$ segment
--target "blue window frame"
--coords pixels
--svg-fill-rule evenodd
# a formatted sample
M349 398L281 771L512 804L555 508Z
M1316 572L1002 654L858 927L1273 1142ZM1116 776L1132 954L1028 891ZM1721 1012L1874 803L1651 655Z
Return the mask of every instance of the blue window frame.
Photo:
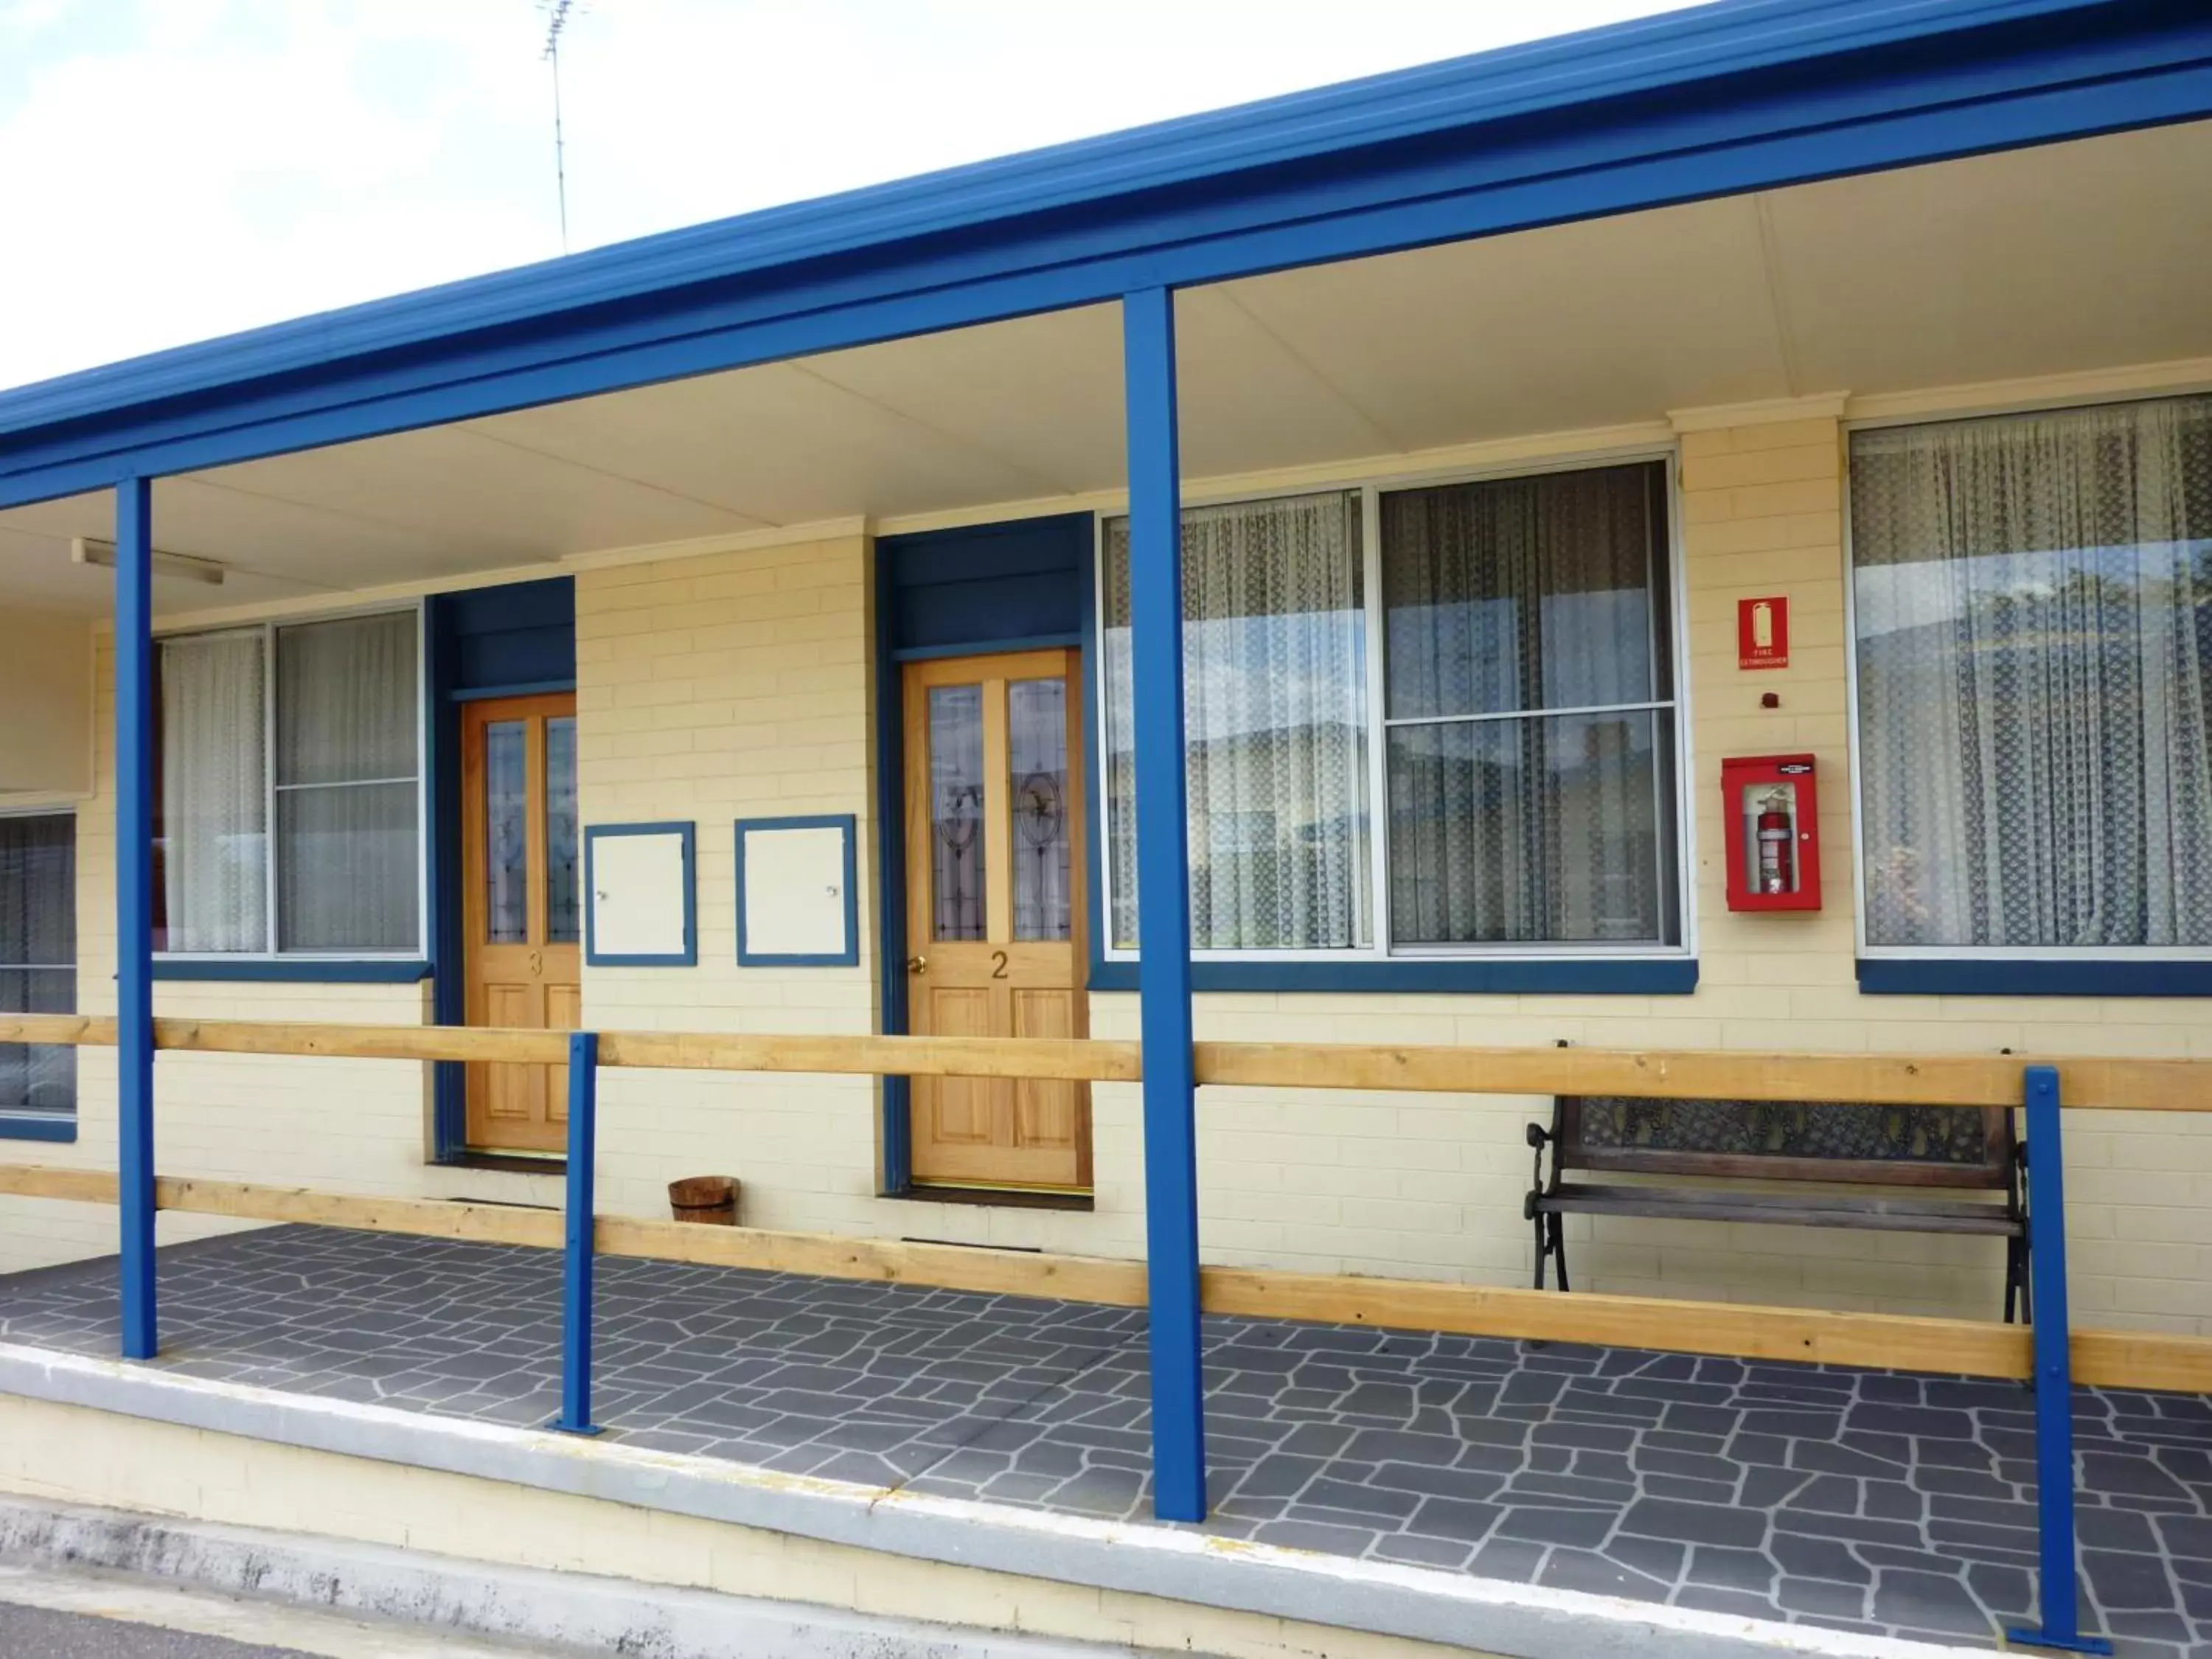
M167 637L157 645L157 762L154 927L162 977L421 978L427 956L422 611L414 605Z
M1660 456L1571 463L1542 471L1339 489L1186 508L1183 520L1194 960L1200 989L1668 992L1695 988L1683 908L1685 842L1668 459ZM1103 523L1099 565L1104 846L1097 989L1132 982L1136 933L1130 854L1126 527L1114 518Z
M742 819L734 823L737 915L737 963L747 967L847 967L858 965L860 957L856 835L856 817L852 813ZM842 929L840 939L828 947L807 951L781 951L761 948L750 912L747 862L754 837L771 836L777 831L831 831L838 837L836 885Z
M0 816L0 1013L73 1013L76 1006L75 817L70 813ZM59 1141L76 1139L77 1067L74 1046L0 1043L0 1138Z

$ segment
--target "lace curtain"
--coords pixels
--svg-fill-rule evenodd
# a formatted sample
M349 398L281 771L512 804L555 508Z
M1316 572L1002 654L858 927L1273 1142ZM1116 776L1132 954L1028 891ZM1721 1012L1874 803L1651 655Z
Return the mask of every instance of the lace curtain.
M1853 437L1851 492L1868 939L1871 944L2066 947L2212 945L2212 398L2185 398L1863 432Z
M1673 741L1659 571L1663 474L1639 465L1385 494L1381 497L1392 938L1397 945L1670 941L1674 935L1668 771Z
M161 644L162 860L167 951L190 953L258 952L267 949L266 774L264 730L265 659L264 635L256 629L169 639Z
M1334 493L1189 509L1182 514L1186 710L1193 943L1194 949L1329 949L1364 945L1370 939L1366 786L1365 670L1358 495ZM1114 520L1105 526L1108 838L1115 945L1136 945L1133 799L1132 785L1127 520Z

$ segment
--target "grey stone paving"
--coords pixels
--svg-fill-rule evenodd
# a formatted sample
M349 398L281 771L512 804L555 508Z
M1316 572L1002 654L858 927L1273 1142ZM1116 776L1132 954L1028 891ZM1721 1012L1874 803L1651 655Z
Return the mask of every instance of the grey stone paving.
M1812 1625L1978 1644L2032 1610L2035 1540L2032 1397L2018 1384L1258 1321L1206 1321L1213 1532L1286 1546ZM1150 1503L1142 1311L609 1258L600 1263L598 1418L613 1437L660 1449L991 1502L1142 1522ZM186 1374L518 1425L542 1423L557 1406L560 1263L550 1252L283 1227L169 1249L161 1255L166 1367ZM2212 1404L2197 1396L2078 1390L2085 1625L2116 1637L2122 1659L2212 1659ZM117 1310L112 1261L0 1278L0 1339L98 1355L117 1351Z

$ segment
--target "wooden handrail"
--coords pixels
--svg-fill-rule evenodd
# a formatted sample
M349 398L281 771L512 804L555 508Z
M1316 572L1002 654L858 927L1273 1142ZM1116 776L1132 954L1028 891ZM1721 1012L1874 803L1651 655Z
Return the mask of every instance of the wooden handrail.
M1224 1315L2009 1378L2030 1375L2030 1330L1986 1322L1586 1293L1566 1297L1530 1290L1215 1267L1200 1271L1201 1306ZM599 1253L761 1271L1133 1307L1146 1302L1146 1273L1142 1261L973 1249L895 1240L682 1224L657 1219L600 1214L593 1229ZM562 1246L564 1224L558 1210L413 1198L361 1196L253 1183L164 1176L156 1182L156 1206L179 1212L548 1249ZM2076 1330L2072 1338L2076 1380L2121 1388L2212 1392L2212 1339L2115 1330ZM112 1172L31 1165L0 1165L0 1194L113 1204L118 1186Z
M1135 1082L1141 1079L1140 1047L1135 1042L1088 1039L890 1036L743 1036L611 1031L600 1036L599 1057L602 1066L747 1072L985 1077L1103 1082Z
M2119 1109L2212 1110L2212 1061L2043 1056L1781 1054L1727 1050L1633 1050L1598 1048L1439 1047L1200 1042L1194 1045L1197 1078L1200 1084L1429 1092L1576 1095L2014 1107L2021 1104L2023 1067L2045 1064L2058 1067L2064 1105Z
M2097 1057L1790 1054L1732 1051L1231 1042L1194 1044L1195 1079L1204 1085L1475 1094L1569 1094L1986 1106L2020 1104L2023 1066L2045 1063L2059 1067L2064 1104L2075 1108L2167 1111L2212 1110L2212 1060ZM861 1075L958 1076L1131 1083L1141 1078L1141 1049L1135 1042L1090 1039L611 1032L600 1036L600 1065L617 1067ZM162 1018L155 1020L155 1048L167 1051L396 1060L560 1064L567 1059L566 1033L532 1030ZM0 1042L113 1047L116 1024L111 1017L0 1015Z
M1136 1081L1140 1076L1139 1046L1133 1042L956 1036L757 1036L708 1033L610 1032L600 1037L599 1062L603 1066L872 1075L970 1076L1086 1081ZM568 1056L567 1032L527 1029L161 1018L155 1021L155 1048L161 1051L404 1060L562 1064ZM0 1014L0 1042L114 1047L117 1024L112 1017Z

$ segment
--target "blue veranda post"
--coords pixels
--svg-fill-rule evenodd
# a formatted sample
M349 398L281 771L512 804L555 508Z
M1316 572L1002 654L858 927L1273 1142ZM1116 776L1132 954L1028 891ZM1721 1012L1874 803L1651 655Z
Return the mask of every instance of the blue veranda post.
M568 1073L568 1143L566 1179L562 1391L562 1411L551 1426L565 1432L593 1436L602 1431L592 1421L592 1405L595 1276L594 1236L597 1072L598 1034L580 1030L570 1034Z
M128 1358L151 1358L157 1353L152 1005L152 755L151 479L127 478L116 489L115 637L118 1131L118 1153L122 1354Z
M2094 1654L2112 1654L2112 1643L2079 1632L2072 1389L2059 1073L2052 1066L2030 1066L2024 1077L2031 1238L2033 1375L2035 1397L2039 1525L2039 1626L2008 1629L2008 1638L2023 1644Z
M1199 1522L1207 1513L1200 1314L1182 648L1183 600L1173 294L1155 288L1127 295L1123 309L1130 506L1130 582L1143 1103L1155 1512L1162 1519Z

